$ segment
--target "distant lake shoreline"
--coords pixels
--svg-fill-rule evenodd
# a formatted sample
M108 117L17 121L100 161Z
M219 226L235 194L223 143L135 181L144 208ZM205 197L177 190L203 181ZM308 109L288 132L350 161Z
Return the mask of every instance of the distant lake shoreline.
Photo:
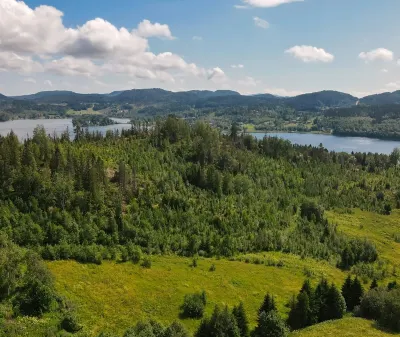
M247 134L252 135L258 139L262 139L266 136L271 137L276 137L288 140L294 144L304 145L307 146L309 145L317 147L321 144L329 151L352 153L350 152L358 152L390 154L395 148L400 147L400 141L388 140L364 137L340 136L331 134L313 133L271 132L266 133L252 132Z
M276 132L252 132L247 134L252 135L258 139L262 139L265 136L282 138L288 140L294 144L317 146L321 144L329 151L352 153L350 152L367 152L375 153L390 154L396 147L400 147L400 141L384 140L373 138L361 137L339 136L330 134L316 133L277 132ZM22 119L4 122L0 123L0 135L5 136L12 131L17 135L20 141L32 136L34 128L39 125L43 125L47 134L59 136L68 129L72 138L74 134L73 131L72 118L61 119L55 118L53 119L36 119L34 120ZM104 126L97 126L89 127L89 132L99 132L104 134L109 130L116 131L120 131L131 128L130 119L111 118L119 124Z

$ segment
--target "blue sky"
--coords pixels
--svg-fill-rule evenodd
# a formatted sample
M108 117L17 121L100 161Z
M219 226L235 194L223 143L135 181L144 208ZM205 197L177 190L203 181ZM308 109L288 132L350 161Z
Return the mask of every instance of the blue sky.
M400 89L400 21L398 17L400 1L396 0L213 0L134 0L102 1L27 0L23 3L12 0L0 0L0 9L5 15L0 22L0 92L11 95L58 89L82 92L108 92L121 89L159 87L171 90L206 89L233 89L246 94L268 92L281 95L289 95L327 89L339 90L361 96L373 93Z

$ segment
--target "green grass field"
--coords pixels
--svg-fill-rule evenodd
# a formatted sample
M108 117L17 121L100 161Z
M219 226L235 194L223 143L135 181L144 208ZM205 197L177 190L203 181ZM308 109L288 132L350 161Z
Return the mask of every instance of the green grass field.
M304 280L310 276L315 283L323 276L340 287L347 274L326 262L301 258L297 256L279 253L264 253L238 257L234 260L199 258L197 268L191 268L192 259L174 256L152 256L152 269L147 269L128 263L105 262L100 266L80 264L72 261L49 262L48 266L55 276L58 291L76 305L78 316L91 335L95 336L102 330L116 331L120 333L140 320L152 318L167 324L179 319L180 306L186 294L205 290L208 298L207 315L211 313L215 304L233 306L243 300L252 326L254 326L257 311L267 291L276 296L279 311L286 317L288 310L286 305L292 296L298 292ZM338 225L338 230L351 236L370 239L376 244L380 257L394 265L398 265L400 261L400 244L395 241L395 237L400 231L400 211L395 211L390 217L357 210L351 214L340 214L332 211L326 212L330 222ZM375 328L372 322L355 318L346 318L342 320L317 325L300 332L293 333L292 336L379 336L386 336L387 334ZM193 332L199 324L198 320L182 320L184 325ZM209 269L213 264L217 267L213 273ZM284 266L270 266L279 263Z
M307 275L311 275L316 282L323 276L340 285L347 275L325 262L318 262L308 259L302 260L296 256L273 253L255 255L261 260L283 261L284 267L270 267L263 264L258 265L241 261L234 261L210 259L200 259L196 268L190 267L191 259L173 256L153 256L152 269L147 269L128 263L119 264L105 261L101 266L85 265L70 261L52 262L48 264L55 277L58 291L76 305L78 314L83 323L94 335L104 328L121 332L141 319L154 318L166 324L179 319L179 309L185 294L205 290L208 298L207 314L211 313L215 304L233 306L243 300L252 324L254 325L258 308L267 292L276 296L279 311L284 315L288 310L285 306L293 294L298 292ZM200 322L195 320L183 320L183 324L191 331L195 330ZM217 267L214 272L208 271L213 263Z
M66 114L69 116L73 116L90 115L100 115L103 113L100 111L95 111L91 108L87 108L89 109L79 111L71 110L73 109L68 110Z
M400 266L400 243L395 241L395 236L400 234L400 211L396 210L389 216L359 210L355 209L353 214L339 214L332 212L327 212L328 218L330 222L338 225L338 230L341 231L350 236L362 238L367 238L373 242L377 247L380 258L387 261L396 266Z
M350 317L339 320L334 321L330 321L315 325L305 329L297 332L293 332L290 337L360 337L376 337L395 336L399 336L399 334L395 334L382 331L378 329L373 321L369 321L361 318Z

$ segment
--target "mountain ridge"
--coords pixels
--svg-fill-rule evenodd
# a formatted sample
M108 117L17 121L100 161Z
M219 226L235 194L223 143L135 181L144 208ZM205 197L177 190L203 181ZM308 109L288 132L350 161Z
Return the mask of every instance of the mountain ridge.
M238 92L229 90L218 90L214 91L206 90L194 90L174 92L158 88L151 88L149 89L134 89L119 91L115 91L103 94L95 93L86 94L60 90L38 92L34 94L15 96L7 96L0 94L0 100L5 101L11 100L22 101L31 101L35 103L59 104L64 103L68 104L77 103L120 103L135 104L142 106L169 104L179 104L182 106L201 108L244 106L264 104L286 105L298 110L311 110L318 111L332 108L351 107L358 104L367 105L400 104L400 91L390 92L367 96L360 99L347 93L331 90L325 90L288 97L277 96L269 93L250 95L243 95Z

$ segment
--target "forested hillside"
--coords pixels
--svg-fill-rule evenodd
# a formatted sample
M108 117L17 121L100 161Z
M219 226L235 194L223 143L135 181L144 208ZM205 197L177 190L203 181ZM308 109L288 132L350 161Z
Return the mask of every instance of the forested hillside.
M50 315L51 320L61 321L62 329L72 332L80 330L74 307L67 299L79 289L69 288L69 277L64 276L65 286L55 288L52 277L38 274L26 267L31 263L42 266L39 256L46 260L75 260L81 263L102 265L104 260L140 264L143 270L152 269L152 256L164 255L184 256L192 259L190 268L197 268L200 259L218 259L222 257L272 268L292 268L280 274L297 273L295 284L285 286L298 292L302 279L291 258L269 259L264 256L249 257L245 254L264 252L291 253L301 258L306 265L300 273L305 278L327 275L313 272L314 262L305 259L324 260L330 267L323 267L340 282L339 270L355 273L369 282L375 277L382 283L395 274L396 262L380 255L383 251L369 235L348 235L346 231L339 230L332 214L352 213L352 208L360 208L386 217L400 206L400 179L398 173L400 151L396 150L390 155L330 153L322 147L317 148L293 145L286 141L267 137L260 141L248 135L242 135L235 123L227 135L201 121L190 125L174 116L152 124L138 122L122 133L91 134L75 125L76 139L70 139L67 131L59 138L49 138L41 126L35 130L33 138L21 143L13 133L0 138L0 225L1 237L0 272L6 284L13 284L12 288L3 288L1 307L8 336L18 336L14 329L30 326L31 331L43 331L25 324L21 317ZM320 280L320 284L308 296L317 296L322 301L337 301L339 310L330 304L311 320L300 323L302 327L329 319L342 317L345 303L335 286ZM275 311L271 315L262 309L254 332L263 335L260 329L269 329L265 324L277 325L285 337L288 331L282 319ZM200 325L197 335L214 328L219 320L233 320L231 310L216 307L213 316ZM203 297L186 297L189 313L205 304ZM202 266L210 273L215 273L217 268L229 268L223 263ZM293 313L299 310L300 296L287 305ZM76 298L93 302L93 297L86 297L92 289ZM232 322L233 336L244 336ZM62 268L52 267L58 276L66 272ZM258 294L250 307L261 301ZM289 315L288 324L295 328L295 324ZM176 270L176 262L166 270ZM10 256L19 256L14 264ZM57 292L66 293L66 298L61 297ZM212 292L219 288L209 286ZM280 311L285 303L279 302ZM133 329L142 329L140 324Z
M201 123L191 127L181 120L170 118L164 123L157 123L152 132L140 126L121 135L109 133L104 138L77 130L77 140L70 141L67 134L56 140L48 138L43 129L38 128L33 138L21 144L13 133L1 140L1 226L18 245L41 247L42 256L51 259L73 256L85 261L85 254L114 254L117 247L132 244L139 246L148 253L168 253L230 256L239 252L271 250L291 252L340 261L338 255L346 245L354 245L336 232L334 227L325 221L323 208L342 207L356 207L388 214L398 203L399 178L396 173L398 157L397 151L393 156L357 154L353 155L329 153L322 148L299 147L275 138L266 138L258 142L250 136L240 137L234 127L231 136L223 136L215 129Z

